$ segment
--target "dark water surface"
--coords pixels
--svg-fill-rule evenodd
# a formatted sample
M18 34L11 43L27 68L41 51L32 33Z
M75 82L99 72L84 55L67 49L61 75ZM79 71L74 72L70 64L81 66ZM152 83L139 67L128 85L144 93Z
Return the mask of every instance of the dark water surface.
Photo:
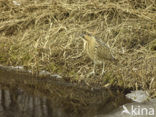
M44 78L36 78L23 74L18 74L10 72L2 71L0 71L0 117L93 117L98 114L104 114L109 112L116 108L120 105L127 103L128 101L122 93L119 93L113 92L107 89L97 90L91 90L88 88L81 87L77 85L70 84L64 81L60 80Z

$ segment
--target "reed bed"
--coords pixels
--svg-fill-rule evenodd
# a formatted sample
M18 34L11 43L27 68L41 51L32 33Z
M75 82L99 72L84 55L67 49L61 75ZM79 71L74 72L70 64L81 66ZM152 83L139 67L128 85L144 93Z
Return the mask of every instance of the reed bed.
M4 0L0 0L0 64L6 65L23 66L27 69L33 70L34 74L41 70L47 70L53 74L57 73L63 76L65 80L78 83L83 82L90 86L103 87L107 85L116 86L120 86L124 88L145 89L155 92L156 88L156 0L78 0L24 0L18 1ZM106 66L107 73L102 78L98 75L92 78L86 78L87 74L91 71L93 64L86 54L83 48L83 42L80 38L80 34L85 31L89 32L97 38L101 38L110 47L113 54L119 61L118 65L108 64ZM100 65L97 70L101 69Z

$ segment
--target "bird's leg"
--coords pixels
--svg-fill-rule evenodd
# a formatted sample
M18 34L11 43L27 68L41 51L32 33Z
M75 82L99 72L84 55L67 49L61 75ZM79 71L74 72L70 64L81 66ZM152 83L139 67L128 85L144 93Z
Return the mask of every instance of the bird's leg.
M94 64L92 73L95 74L95 70L96 66L95 61Z
M91 75L95 75L95 73L96 63L94 61L94 64L92 72L91 71L88 75L89 78Z
M103 63L103 67L101 75L105 75L103 74L107 71L104 70L105 65L103 61L102 65Z

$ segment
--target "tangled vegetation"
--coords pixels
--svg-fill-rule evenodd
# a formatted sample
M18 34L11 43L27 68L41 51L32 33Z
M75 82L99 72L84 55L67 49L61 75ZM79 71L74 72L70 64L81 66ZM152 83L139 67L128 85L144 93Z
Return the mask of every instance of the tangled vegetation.
M27 69L31 69L36 73L40 70L47 70L53 74L56 73L65 77L63 78L72 82L84 82L90 86L95 86L104 87L107 85L117 85L125 88L144 89L148 89L155 93L156 87L156 0L79 0L21 0L20 2L16 1L18 4L10 0L1 0L0 3L0 56L0 64L18 66L23 66ZM101 78L98 74L93 78L86 78L87 74L91 71L93 64L86 54L83 48L83 42L80 38L80 34L84 31L89 32L96 37L101 39L109 45L113 54L119 61L118 65L110 64L112 63L106 65L106 72L105 76ZM98 70L102 68L100 65Z

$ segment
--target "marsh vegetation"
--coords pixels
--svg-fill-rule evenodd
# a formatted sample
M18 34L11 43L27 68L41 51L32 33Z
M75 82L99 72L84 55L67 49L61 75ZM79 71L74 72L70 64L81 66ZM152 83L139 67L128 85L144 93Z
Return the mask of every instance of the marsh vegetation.
M45 70L51 73L60 74L66 80L72 82L81 83L83 82L89 86L104 87L107 85L116 86L120 86L124 88L143 89L150 90L152 95L156 96L156 53L156 0L76 0L28 0L16 1L20 4L16 4L11 0L0 0L0 7L0 64L10 66L24 66L25 69L32 70L34 74L37 74L39 70ZM119 61L119 65L108 64L106 65L107 73L100 79L98 74L95 78L86 78L86 75L92 70L92 62L83 50L83 43L79 36L84 30L92 33L95 37L100 38L109 45L113 54ZM100 65L97 70L101 69Z

